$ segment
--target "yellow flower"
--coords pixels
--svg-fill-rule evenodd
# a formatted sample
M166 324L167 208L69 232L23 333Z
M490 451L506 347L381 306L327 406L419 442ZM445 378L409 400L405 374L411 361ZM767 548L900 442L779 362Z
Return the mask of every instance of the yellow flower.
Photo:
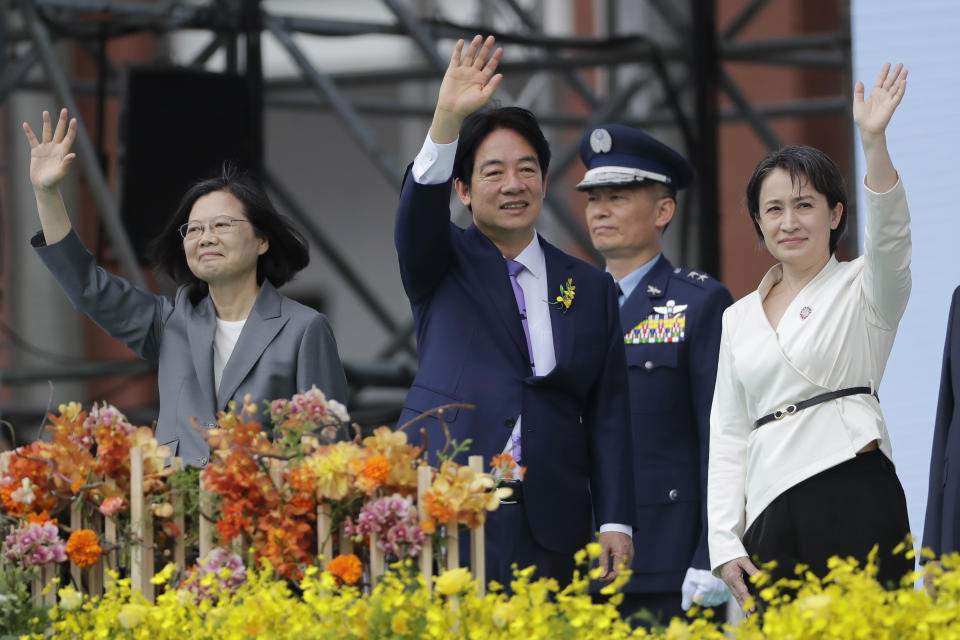
M83 595L74 589L73 585L69 585L59 590L60 604L61 609L68 611L74 610L80 607L83 601Z
M121 625L126 629L131 629L142 623L147 614L147 607L139 604L125 604L120 608L120 612L117 614L117 618Z
M436 580L435 586L437 592L443 595L450 596L455 595L465 590L471 586L472 582L472 578L468 569L464 568L459 568L454 570L443 572Z
M74 420L82 409L82 405L78 402L72 401L66 404L59 404L58 409L61 415L69 420Z

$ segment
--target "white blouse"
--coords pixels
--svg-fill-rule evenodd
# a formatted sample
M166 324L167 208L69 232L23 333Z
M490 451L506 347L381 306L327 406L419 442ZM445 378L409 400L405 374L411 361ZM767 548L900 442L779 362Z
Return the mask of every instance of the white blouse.
M861 394L830 400L754 429L754 421L785 406L826 392L860 386L878 388L911 287L909 211L900 181L888 192L880 194L865 188L866 226L863 255L850 262L838 262L835 257L796 295L775 329L769 323L761 302L782 276L782 265L772 266L756 290L725 310L717 378L712 408L708 484L708 543L713 570L732 559L748 555L740 539L749 525L781 493L813 475L853 458L858 450L877 439L884 454L892 459L889 437L878 401L871 395Z

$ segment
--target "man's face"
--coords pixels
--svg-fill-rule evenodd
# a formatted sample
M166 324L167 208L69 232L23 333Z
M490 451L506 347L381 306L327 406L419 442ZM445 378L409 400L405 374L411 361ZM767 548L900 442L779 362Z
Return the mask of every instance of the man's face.
M542 175L536 152L523 136L511 129L497 129L490 133L477 148L469 186L457 179L456 188L463 203L472 209L474 222L483 234L495 241L520 234L530 233L542 207L545 190L546 176Z
M654 187L634 186L604 186L588 190L588 201L586 209L586 219L593 246L606 258L629 258L639 253L645 253L652 250L659 251L661 231L673 217L674 205L672 198L659 197L662 191Z

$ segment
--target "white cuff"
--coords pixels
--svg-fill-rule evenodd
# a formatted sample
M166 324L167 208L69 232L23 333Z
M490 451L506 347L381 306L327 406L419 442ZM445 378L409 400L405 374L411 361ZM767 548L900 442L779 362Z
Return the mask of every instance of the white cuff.
M632 538L632 527L618 523L608 523L600 526L599 531L600 533L611 532L617 532L625 534Z
M417 183L424 185L442 184L452 176L458 140L445 144L439 144L434 142L428 133L420 151L414 160L411 171L414 179Z

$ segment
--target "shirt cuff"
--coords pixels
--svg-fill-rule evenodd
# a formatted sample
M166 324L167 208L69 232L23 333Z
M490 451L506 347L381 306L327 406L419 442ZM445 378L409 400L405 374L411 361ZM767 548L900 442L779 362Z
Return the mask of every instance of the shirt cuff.
M616 523L608 523L600 526L599 531L600 533L613 532L617 532L625 534L632 538L632 527L624 524Z
M439 144L434 142L428 133L420 151L414 160L411 171L414 179L418 184L427 185L441 184L449 180L453 173L454 162L457 148L458 140L445 144Z

